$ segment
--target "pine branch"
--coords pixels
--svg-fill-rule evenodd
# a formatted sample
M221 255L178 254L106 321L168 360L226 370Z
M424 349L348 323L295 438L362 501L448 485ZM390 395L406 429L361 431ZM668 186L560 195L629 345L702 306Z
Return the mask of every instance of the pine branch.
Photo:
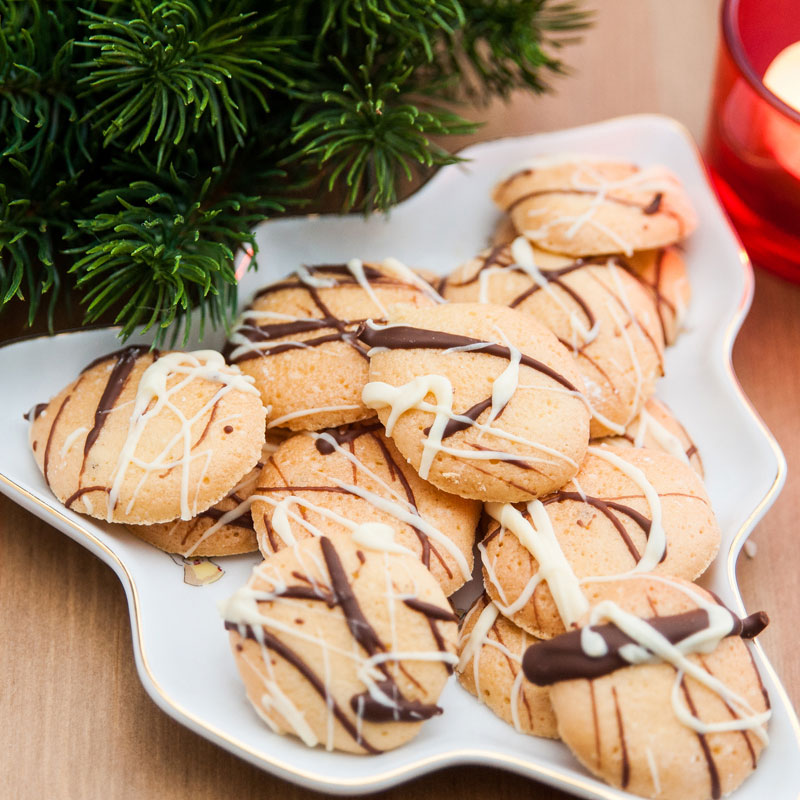
M347 81L341 91L327 90L321 94L321 104L303 103L295 114L295 132L291 142L303 145L297 157L312 160L323 170L329 163L328 184L329 191L342 179L346 185L345 211L354 207L386 209L396 202L400 179L413 180L413 166L435 167L454 162L456 158L431 143L428 135L470 132L476 127L452 113L435 109L425 111L405 99L402 89L412 75L411 67L394 80L370 80L369 66L363 65L354 75L337 59L331 60Z
M85 290L86 322L93 322L116 308L116 323L122 325L122 338L130 336L140 325L144 332L156 326L156 345L164 341L169 328L174 342L182 327L184 344L191 332L190 310L201 307L200 337L209 318L214 327L226 325L235 311L237 297L233 261L236 247L256 247L251 228L268 213L283 211L280 202L264 196L248 196L226 188L227 173L217 166L208 174L200 168L196 152L186 151L180 170L173 166L159 171L141 155L138 162L118 161L113 170L122 177L140 173L143 178L100 192L88 210L93 215L78 221L79 229L93 236L68 252L78 257L69 271L77 276L76 286ZM264 180L270 176L255 169L254 174ZM276 179L280 174L274 168L268 172Z
M139 326L157 329L158 340L184 330L194 306L214 325L227 324L235 304L234 256L237 248L252 244L252 226L282 210L289 198L323 181L331 192L345 191L344 208L387 209L410 178L457 160L430 137L472 131L475 126L440 106L443 100L505 96L515 89L546 90L548 75L564 71L557 50L589 20L573 0L273 0L266 8L256 0L132 0L126 3L79 0L0 0L0 309L14 299L27 304L31 322L47 298L51 316L61 287L72 281L85 301L87 323L113 312L127 337ZM290 176L279 177L275 165L282 165Z
M77 66L89 72L77 82L83 89L82 97L93 104L85 119L102 131L104 147L114 143L132 152L150 143L157 144L156 167L163 166L172 149L188 142L206 123L215 131L220 158L225 159L227 149L235 142L241 145L256 113L268 111L266 96L278 81L288 91L294 81L283 68L282 52L292 41L262 34L262 29L270 22L270 16L242 10L246 3L230 2L218 17L214 2L193 3L171 0L154 5L138 0L133 4L136 17L129 19L87 12L90 37L80 45L93 51L93 58Z

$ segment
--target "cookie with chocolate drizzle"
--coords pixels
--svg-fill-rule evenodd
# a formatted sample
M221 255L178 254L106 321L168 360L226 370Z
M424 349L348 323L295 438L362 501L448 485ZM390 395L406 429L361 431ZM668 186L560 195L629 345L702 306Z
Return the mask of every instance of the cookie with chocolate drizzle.
M269 411L269 427L281 426L296 430L317 430L368 418L375 413L362 403L361 394L368 372L367 348L356 337L357 328L368 318L383 319L393 305L431 306L442 300L428 282L393 258L375 264L353 259L345 264L324 264L302 267L294 274L262 289L240 316L224 351L230 363L238 365L245 374L252 376Z
M553 334L530 316L505 307L474 304L449 304L427 309L398 308L389 317L389 324L365 323L358 336L370 350L369 382L363 392L364 403L375 410L400 452L425 480L445 491L464 497L483 500L518 501L542 495L562 485L576 473L588 443L589 413L582 394L583 382L571 356Z
M635 251L657 248L680 241L693 231L697 223L695 212L678 178L663 166L639 167L629 163L577 156L534 158L494 187L492 198L501 210L509 214L517 232L544 249L577 257L621 253L631 255Z
M664 338L649 284L623 259L605 256L577 258L553 254L534 247L523 237L518 237L509 244L490 248L455 270L443 283L441 291L449 301L503 304L531 315L548 327L571 352L584 378L587 399L593 412L592 435L599 436L613 431L620 433L638 413L655 388L656 379L663 373Z
M685 428L665 404L655 397L650 397L642 410L626 429L623 435L594 439L591 444L615 446L626 448L631 447L660 450L668 453L690 465L702 478L704 474L702 460L696 445Z
M521 733L548 738L557 738L556 719L549 698L549 688L536 686L523 678L522 659L527 649L539 641L501 615L496 605L484 594L478 597L461 622L459 632L459 662L456 668L457 677L463 687L482 702L494 713Z
M416 557L394 540L392 528L380 523L365 523L355 534L316 537L304 540L271 556L255 568L247 585L235 593L222 609L233 652L250 700L258 714L273 731L298 736L305 744L356 753L376 754L400 746L415 736L424 721L443 712L436 703L456 661L457 619L435 578Z
M265 410L251 380L236 367L228 366L219 352L209 350L190 352L163 352L132 346L96 359L84 369L78 378L35 412L30 431L33 455L53 494L70 509L109 521L146 524L193 518L223 498L257 464L264 441Z
M666 453L633 448L621 449L593 446L574 480L555 492L520 508L487 503L486 510L495 521L480 546L486 591L506 616L535 636L549 639L574 625L588 607L582 583L591 577L652 572L693 580L705 571L718 551L721 534L701 480L689 466Z
M540 687L548 686L560 736L584 766L608 783L640 796L668 800L715 800L736 789L755 768L767 738L770 701L745 640L757 635L769 621L763 611L741 620L708 591L686 581L644 575L588 586L592 609L581 621L581 628L528 649L522 661L526 677Z
M364 522L379 522L391 525L395 529L397 542L411 551L431 570L448 596L471 578L475 532L481 512L481 503L443 492L422 479L400 454L378 420L374 419L318 432L299 433L282 444L268 459L258 478L251 510L260 548L265 557L309 536L351 532Z
M258 548L249 499L256 487L261 470L269 457L287 437L289 432L282 429L273 429L267 432L267 440L262 449L261 458L254 468L219 502L188 521L180 520L150 525L127 525L128 530L145 541L167 552L181 555L185 558L222 556L253 552Z

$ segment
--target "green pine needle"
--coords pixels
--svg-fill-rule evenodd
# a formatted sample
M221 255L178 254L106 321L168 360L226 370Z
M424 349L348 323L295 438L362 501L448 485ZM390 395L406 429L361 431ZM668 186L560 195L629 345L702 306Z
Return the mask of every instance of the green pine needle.
M508 96L513 89L547 90L549 77L566 71L558 53L590 20L573 0L273 0L134 0L124 3L95 0L0 0L0 309L12 302L25 303L31 324L42 311L51 320L62 289L69 286L82 298L86 323L114 319L125 338L141 328L155 330L157 342L189 335L190 312L199 307L201 325L228 326L237 303L233 264L238 249L254 247L253 226L316 193L320 185L344 199L344 209L383 210L394 204L412 179L457 159L431 138L473 131L475 126L442 106L442 101Z

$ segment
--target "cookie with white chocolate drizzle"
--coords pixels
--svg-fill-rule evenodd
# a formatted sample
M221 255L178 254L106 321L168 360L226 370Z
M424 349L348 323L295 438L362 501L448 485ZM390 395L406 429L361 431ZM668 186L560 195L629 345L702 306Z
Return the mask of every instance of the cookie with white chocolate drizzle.
M308 745L359 753L377 753L397 747L414 737L424 721L442 712L436 703L456 660L457 620L433 575L412 554L394 541L392 528L379 523L366 523L356 534L306 539L271 556L255 568L247 585L233 595L222 610L234 654L249 698L261 718L272 730L297 736Z
M584 385L569 353L546 328L529 316L505 307L474 304L450 304L429 309L397 308L385 326L367 322L358 336L370 349L370 381L362 392L365 403L376 411L399 450L423 478L444 490L467 498L509 501L526 500L554 490L575 474L587 447L589 413L581 394Z
M544 249L572 256L606 255L621 252L630 256L634 251L652 249L680 241L691 233L697 225L695 212L677 177L663 166L639 167L629 163L576 156L562 156L532 160L496 185L493 191L494 202L509 215L518 233Z
M531 634L548 639L570 628L586 610L584 582L592 577L651 572L694 580L708 567L719 549L720 532L702 481L689 466L663 452L636 449L614 449L593 446L575 479L557 491L522 508L487 503L486 510L496 522L479 545L487 591L503 613Z
M641 796L670 800L715 800L737 788L752 771L767 740L766 726L770 715L768 696L744 639L757 635L769 621L762 612L741 620L701 587L677 579L645 575L593 585L588 588L591 610L581 621L581 628L529 649L522 660L526 677L539 686L550 686L550 697L557 718L559 735L586 767L612 785Z
M33 416L30 437L35 459L53 493L70 509L109 521L144 524L190 519L222 499L258 461L264 441L265 410L251 381L215 351L163 352L132 346L96 359L69 385Z
M270 456L259 476L251 509L261 551L265 557L308 536L351 532L364 522L380 522L391 525L396 531L396 541L416 554L422 563L432 571L448 596L471 578L475 533L481 510L480 503L443 492L421 479L400 454L377 419L323 431L298 433L285 442Z
M522 659L526 651L538 641L502 615L496 605L485 594L478 597L461 622L459 632L459 662L456 668L457 679L465 689L475 696L497 715L521 733L548 738L557 738L556 720L549 698L549 688L536 686L523 678Z
M456 302L499 303L530 314L549 328L571 352L584 378L587 399L593 412L592 436L600 436L611 431L620 433L638 413L655 388L655 381L663 372L663 353L664 339L650 287L624 260L617 257L599 257L575 258L553 254L534 247L523 237L517 237L510 244L492 247L455 270L440 287L446 299Z
M393 258L378 264L353 259L345 264L326 264L302 267L294 274L261 290L239 318L224 351L228 359L254 378L269 412L269 426L284 426L294 430L317 430L368 418L374 413L362 403L361 392L367 380L368 364L365 347L356 337L357 328L368 318L384 318L391 306L400 303L415 306L429 306L443 301L423 278Z

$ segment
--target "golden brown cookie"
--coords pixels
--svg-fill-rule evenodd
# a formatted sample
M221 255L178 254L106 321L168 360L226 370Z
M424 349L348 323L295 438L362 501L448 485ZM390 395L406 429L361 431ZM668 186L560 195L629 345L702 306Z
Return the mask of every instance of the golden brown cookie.
M534 685L524 679L521 664L525 651L537 641L501 615L496 605L482 594L469 610L461 622L459 638L459 663L456 668L458 679L464 688L488 706L495 714L514 727L518 732L548 738L557 738L556 721L549 699L549 690Z
M623 435L603 438L594 440L592 444L606 444L610 446L632 447L661 450L670 454L690 465L702 478L704 474L702 462L697 447L684 427L671 412L666 405L654 397L650 397L640 413L630 424Z
M394 259L388 259L380 264L353 259L346 264L303 267L294 274L261 290L243 313L224 350L228 360L253 377L269 410L269 426L285 426L293 430L316 430L371 417L374 413L361 401L361 392L367 380L368 362L365 350L354 335L358 326L368 318L383 319L393 305L431 306L440 301L432 287L421 277Z
M630 255L635 251L655 248L681 241L696 228L696 215L677 177L663 166L640 167L628 163L570 156L536 159L496 185L493 192L493 201L505 212L509 214L517 231L544 249L573 256L583 256L622 253Z
M511 243L489 249L455 270L442 287L443 295L452 302L474 302L502 304L531 315L548 327L572 353L583 375L588 401L593 409L592 436L599 436L615 429L619 433L631 422L655 388L655 380L663 373L663 338L658 315L649 286L620 259L603 257L575 259L550 253L534 247L522 236Z
M192 518L222 499L258 461L264 441L265 410L251 381L214 351L161 353L134 346L98 358L36 415L31 426L30 437L35 459L52 491L68 508L110 521L145 524Z
M650 450L592 447L577 477L557 492L520 508L489 503L486 508L495 523L480 546L484 568L484 579L489 596L511 620L535 636L548 639L564 631L584 613L586 600L581 581L586 578L644 571L692 579L703 573L719 550L720 531L701 480L689 466L665 453Z
M391 525L396 531L396 541L414 553L439 581L446 595L450 595L471 578L475 532L481 512L480 503L443 492L421 479L385 435L381 423L374 419L320 432L299 433L283 443L267 461L258 479L252 515L261 551L267 557L295 541L314 535L338 533L347 534L363 522L380 522Z
M769 700L744 638L757 635L767 622L763 613L741 620L723 607L714 596L687 582L644 575L635 579L596 585L592 611L583 622L591 630L575 631L528 650L523 661L526 676L543 686L550 685L550 696L558 721L558 733L583 765L610 784L640 796L670 800L708 800L733 792L754 769L766 741Z
M400 746L415 736L423 722L442 711L435 705L456 660L457 620L433 575L415 558L395 552L391 527L370 522L355 536L340 535L307 539L268 558L255 568L247 585L233 595L223 609L233 651L251 703L268 726L277 733L291 733L310 746L373 754Z
M574 475L585 452L589 413L580 394L584 385L570 355L551 333L528 315L504 307L475 304L450 304L426 309L397 308L389 317L389 326L367 324L359 338L371 348L369 382L362 393L365 403L376 411L398 449L421 476L443 490L467 498L515 501L537 496L558 487Z

